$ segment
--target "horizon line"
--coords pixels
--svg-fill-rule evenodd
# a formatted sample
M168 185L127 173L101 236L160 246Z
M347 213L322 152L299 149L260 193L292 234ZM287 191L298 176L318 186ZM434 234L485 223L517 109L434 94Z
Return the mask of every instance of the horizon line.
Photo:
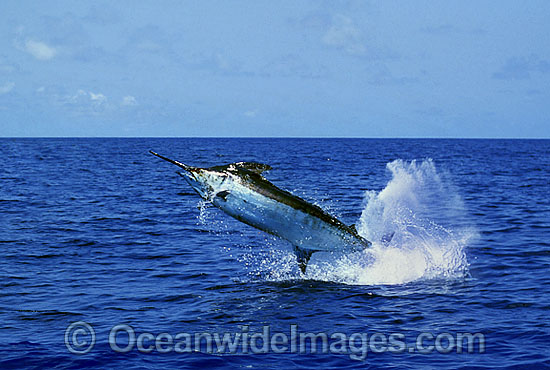
M436 137L417 137L413 136L399 137L380 137L374 136L370 137L356 136L345 136L341 137L337 136L0 136L0 139L88 139L406 139L416 139L439 140L443 139L454 140L549 140L550 137Z

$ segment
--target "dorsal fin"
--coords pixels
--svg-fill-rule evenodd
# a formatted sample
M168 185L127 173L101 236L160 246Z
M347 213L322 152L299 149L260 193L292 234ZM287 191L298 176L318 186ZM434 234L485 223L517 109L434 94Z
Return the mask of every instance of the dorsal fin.
M212 167L209 169L221 171L220 170L244 169L255 173L260 174L265 171L273 169L272 167L266 164L259 163L255 162L235 162L237 163L226 164L228 165L216 166Z
M349 227L353 232L358 233L356 227L356 225L355 224L351 224L350 226L349 224Z

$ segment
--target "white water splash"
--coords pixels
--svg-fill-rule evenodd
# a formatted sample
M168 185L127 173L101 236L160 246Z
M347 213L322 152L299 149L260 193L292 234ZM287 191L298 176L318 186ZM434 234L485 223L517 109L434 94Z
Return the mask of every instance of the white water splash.
M438 173L432 160L428 159L421 162L396 160L386 165L392 176L385 188L379 192L367 191L365 198L365 205L360 219L357 225L358 232L368 240L374 241L372 247L362 252L344 256L332 261L329 258L308 271L308 278L363 285L386 284L401 284L421 279L452 278L464 276L467 272L468 265L464 249L476 234L473 228L468 226L464 205L456 188L444 173ZM384 236L392 233L395 233L390 243L380 243Z

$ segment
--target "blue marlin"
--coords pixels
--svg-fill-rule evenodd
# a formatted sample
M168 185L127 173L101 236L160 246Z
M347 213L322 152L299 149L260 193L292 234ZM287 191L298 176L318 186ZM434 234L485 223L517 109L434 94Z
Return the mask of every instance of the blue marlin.
M288 241L293 245L300 269L305 274L306 268L312 254L317 251L350 253L363 250L372 245L369 241L360 236L354 226L348 226L319 207L277 187L263 177L262 172L272 169L269 165L255 162L240 162L206 168L193 167L149 151L154 155L180 167L183 171L178 172L200 196L227 214L244 223Z

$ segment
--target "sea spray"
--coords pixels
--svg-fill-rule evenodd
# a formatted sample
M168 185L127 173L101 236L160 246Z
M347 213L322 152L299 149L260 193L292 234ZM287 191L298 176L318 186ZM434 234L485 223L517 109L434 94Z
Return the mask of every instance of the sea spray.
M340 257L333 261L327 260L314 267L308 277L316 279L336 281L354 284L401 284L421 279L462 277L466 274L468 265L464 249L476 234L473 227L468 226L468 219L464 204L457 189L445 172L437 171L435 164L430 158L421 162L396 160L386 165L391 178L384 189L379 192L372 190L366 192L364 208L357 226L358 232L367 239L373 241L373 246L365 251ZM394 234L389 243L381 242L385 236Z

